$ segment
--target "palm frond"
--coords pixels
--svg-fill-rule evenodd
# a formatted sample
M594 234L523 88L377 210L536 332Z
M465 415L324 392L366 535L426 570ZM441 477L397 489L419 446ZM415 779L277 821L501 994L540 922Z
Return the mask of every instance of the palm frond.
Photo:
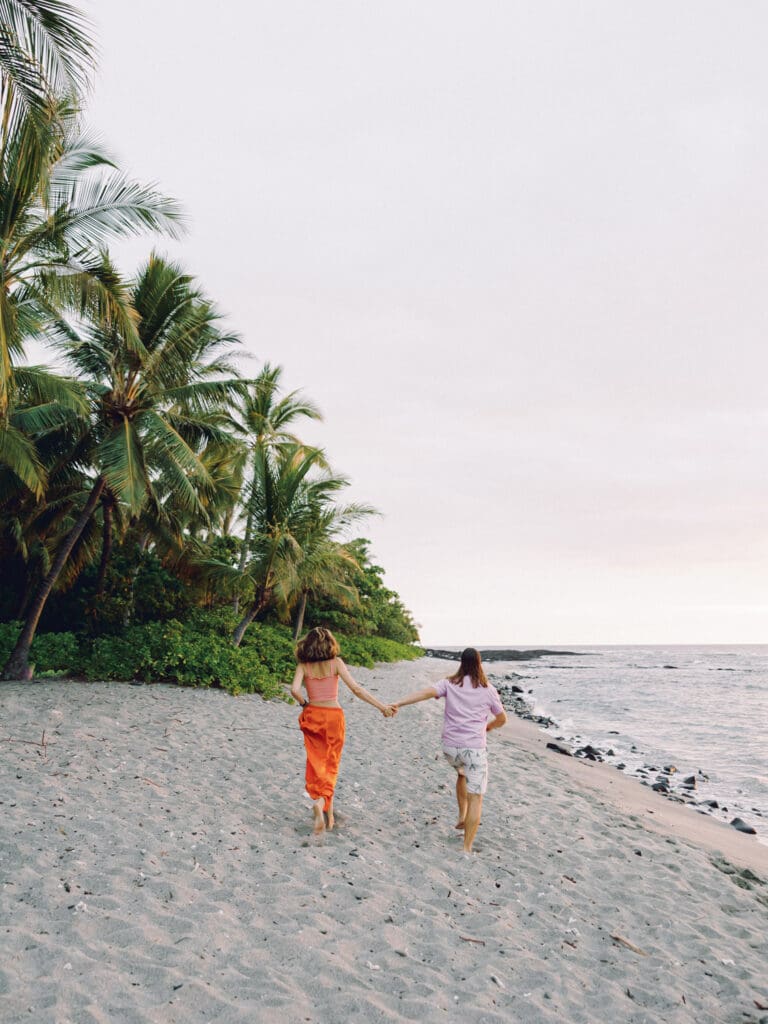
M162 196L151 186L146 186L132 180L123 174L116 173L108 175L88 175L76 178L67 185L52 187L50 202L56 213L55 231L73 251L100 249L115 237L130 237L145 231L162 233L174 238L180 238L184 232L182 212L176 201Z
M0 423L0 464L5 465L15 477L37 497L42 496L46 482L46 474L33 441L19 429L9 423Z
M135 426L125 418L121 423L112 428L98 446L95 453L98 465L110 491L134 513L138 512L146 501L149 482L141 444Z
M0 0L0 21L21 51L34 56L42 72L48 91L58 93L72 90L83 91L87 89L95 57L95 50L88 18L78 9L64 0ZM4 61L5 54L0 47L0 65L10 77L12 69L7 67Z

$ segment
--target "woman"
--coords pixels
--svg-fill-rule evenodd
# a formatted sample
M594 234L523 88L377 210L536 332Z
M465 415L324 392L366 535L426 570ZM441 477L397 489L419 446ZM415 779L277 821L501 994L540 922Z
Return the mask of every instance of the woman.
M470 855L481 817L483 796L487 789L488 767L486 744L487 732L505 725L507 718L497 691L486 678L478 651L469 647L462 652L459 669L451 676L441 680L435 685L409 695L394 704L395 709L432 698L445 699L442 740L444 756L457 771L456 793L459 815L456 828L464 830L464 853Z
M334 827L333 798L345 736L345 722L344 713L338 701L339 677L357 697L374 706L387 718L397 713L394 707L384 705L355 681L339 654L339 645L330 630L318 627L311 630L297 645L296 656L298 663L291 687L291 694L303 708L298 722L303 733L307 759L306 766L306 789L312 801L315 834L321 834L326 828L325 813L329 830ZM302 686L306 689L307 699L301 693Z

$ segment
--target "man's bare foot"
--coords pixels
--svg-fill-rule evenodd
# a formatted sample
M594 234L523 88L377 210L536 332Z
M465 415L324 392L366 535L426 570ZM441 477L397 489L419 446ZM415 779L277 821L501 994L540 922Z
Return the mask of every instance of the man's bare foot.
M325 831L326 825L323 810L324 801L322 797L313 802L313 814L314 822L313 833L317 835Z

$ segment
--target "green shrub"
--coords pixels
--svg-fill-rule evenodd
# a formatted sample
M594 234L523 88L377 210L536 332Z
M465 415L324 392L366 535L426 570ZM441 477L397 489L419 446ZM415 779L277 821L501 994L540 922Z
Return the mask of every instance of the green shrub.
M35 665L35 671L56 672L72 674L79 674L83 669L85 660L78 637L72 632L46 633L37 635L31 644L30 663Z
M218 609L211 612L196 611L185 624L174 619L129 626L121 635L104 635L90 642L70 632L39 634L32 644L31 661L39 672L49 674L81 674L92 680L171 682L186 686L219 687L233 694L257 692L267 698L284 695L295 670L294 645L291 630L279 625L256 623L249 628L239 648L233 647L230 637L239 617L230 609ZM372 667L377 662L404 660L419 657L423 652L418 648L384 638L338 635L342 656L350 665ZM0 665L8 659L20 629L20 623L1 623L0 628Z
M174 620L131 627L122 637L101 637L95 641L87 668L89 678L124 680L136 678L154 682L171 682L186 686L223 688L232 693L258 692L266 697L276 696L281 692L286 674L273 671L274 656L263 658L258 644L234 648L228 632L203 631L201 619L191 624L183 624Z
M371 668L378 662L392 662L404 660L411 660L421 657L423 653L422 649L409 644L405 644L381 637L373 636L364 637L360 636L349 637L339 636L342 657L350 664Z
M11 654L20 633L22 624L16 621L0 623L0 668L4 666Z
M104 636L96 639L93 643L90 656L85 665L86 677L92 680L130 680L141 677L141 671L146 660L146 653L143 647L137 645L136 631L141 627L134 627L123 636Z

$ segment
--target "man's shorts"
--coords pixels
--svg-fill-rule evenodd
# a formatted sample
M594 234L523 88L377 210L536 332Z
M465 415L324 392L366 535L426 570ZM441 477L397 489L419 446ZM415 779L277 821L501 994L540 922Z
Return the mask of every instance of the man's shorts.
M487 788L488 778L488 761L486 748L479 749L448 747L444 747L443 752L445 757L458 773L466 777L467 785L467 792L473 794L484 794Z

